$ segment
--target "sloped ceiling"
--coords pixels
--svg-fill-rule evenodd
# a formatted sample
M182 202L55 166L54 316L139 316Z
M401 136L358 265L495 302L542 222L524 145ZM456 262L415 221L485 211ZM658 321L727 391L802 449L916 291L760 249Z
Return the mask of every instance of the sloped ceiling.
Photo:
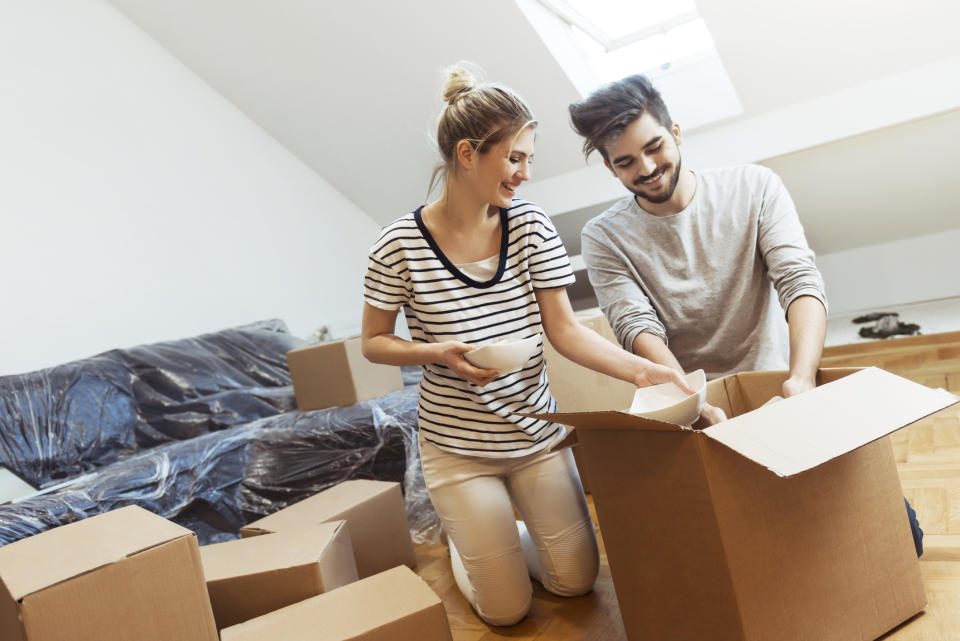
M938 0L912 0L908 2L888 0L697 0L698 9L706 22L748 116L818 97L960 53L957 30L960 25L960 4Z
M811 247L821 254L960 228L960 182L956 176L960 153L956 144L960 139L960 109L767 160L761 163L790 180L788 186L798 208Z
M376 220L385 224L423 201L430 173L437 160L430 143L441 104L442 68L463 59L479 64L491 79L514 87L530 102L540 122L535 168L538 175L554 175L584 164L577 140L567 124L566 107L579 96L512 0L418 0L414 2L355 0L350 2L250 0L114 0L114 4L156 40Z
M421 0L404 2L308 0L108 0L157 41L377 221L386 223L424 200L428 176L437 159L430 145L444 66L465 58L483 66L490 78L514 87L527 98L540 118L534 180L559 176L584 167L579 140L569 128L566 107L580 96L512 0ZM890 0L699 0L698 5L745 107L744 119L960 53L960 4L918 0L908 4ZM948 206L957 201L957 188L946 173L956 165L957 154L941 135L956 141L960 117L955 113L940 120L904 125L762 161L781 173L801 212L812 246L821 253L960 225ZM570 243L579 230L577 224L562 225ZM910 210L911 227L902 225L905 208Z

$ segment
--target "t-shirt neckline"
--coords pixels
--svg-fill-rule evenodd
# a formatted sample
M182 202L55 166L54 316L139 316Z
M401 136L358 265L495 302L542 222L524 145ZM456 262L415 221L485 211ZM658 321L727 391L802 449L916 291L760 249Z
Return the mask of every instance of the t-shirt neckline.
M503 208L499 208L501 235L498 266L495 275L488 281L477 281L464 273L453 264L443 252L426 226L422 218L423 204L413 212L415 221L421 233L437 257L444 266L454 277L470 286L482 289L491 287L499 282L505 270L508 245L507 211Z

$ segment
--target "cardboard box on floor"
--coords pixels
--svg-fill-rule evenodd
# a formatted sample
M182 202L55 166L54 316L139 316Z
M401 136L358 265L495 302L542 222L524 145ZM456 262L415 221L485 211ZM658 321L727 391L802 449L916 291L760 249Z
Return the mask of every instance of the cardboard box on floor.
M958 401L944 390L933 390L875 368L860 370L820 370L817 389L765 406L780 390L786 372L752 372L710 381L707 401L723 409L732 419L700 431L611 411L547 416L576 428L567 441L578 439L587 462L602 535L628 639L720 641L874 639L919 612L927 604L889 438L883 436Z
M222 629L260 616L355 581L358 575L346 521L333 521L328 523L200 547L200 554L217 628Z
M353 583L222 631L222 641L451 641L452 637L444 608L440 600L426 584L408 568L401 566Z
M583 367L565 358L545 338L544 343L544 356L551 393L558 403L559 411L563 413L575 413L602 410L630 408L637 387L632 384ZM576 312L576 318L580 323L614 344L619 344L604 314L597 308ZM586 491L590 491L586 461L577 447L573 451L582 482Z
M399 367L371 363L361 354L361 339L356 337L313 345L293 350L286 354L288 365L291 375L298 409L302 411L321 409L336 406L345 406L379 397L403 388L402 372Z
M307 525L322 523L333 520L343 520L347 522L359 576L364 578L399 565L406 565L412 569L417 566L399 483L370 480L350 480L338 484L304 500L249 524L239 531L244 537L293 529Z
M164 641L217 641L216 631L200 563L195 533L138 507L130 506L73 523L0 547L0 639L7 641Z

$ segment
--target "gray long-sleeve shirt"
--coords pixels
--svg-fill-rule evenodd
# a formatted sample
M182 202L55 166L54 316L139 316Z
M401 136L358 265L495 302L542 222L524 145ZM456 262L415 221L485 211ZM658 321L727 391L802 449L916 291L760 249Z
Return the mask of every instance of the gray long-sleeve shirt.
M586 224L582 232L582 255L600 304L620 342L631 352L634 338L643 331L662 337L685 370L703 368L711 379L739 371L787 369L789 362L789 338L784 311L797 296L813 295L826 305L824 283L808 246L792 200L777 174L756 164L695 172L697 184L695 195L686 208L673 216L657 217L641 209L631 194Z

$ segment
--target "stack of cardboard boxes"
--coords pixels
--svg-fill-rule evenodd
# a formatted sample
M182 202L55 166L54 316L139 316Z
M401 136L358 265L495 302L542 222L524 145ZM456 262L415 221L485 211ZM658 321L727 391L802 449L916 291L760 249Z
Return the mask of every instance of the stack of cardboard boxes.
M345 640L450 641L450 629L440 600L413 571L415 560L398 484L363 480L348 481L252 524L246 533L259 535L199 548L194 533L137 507L125 507L0 547L0 639L14 641L170 641L211 641L229 639L340 641Z

